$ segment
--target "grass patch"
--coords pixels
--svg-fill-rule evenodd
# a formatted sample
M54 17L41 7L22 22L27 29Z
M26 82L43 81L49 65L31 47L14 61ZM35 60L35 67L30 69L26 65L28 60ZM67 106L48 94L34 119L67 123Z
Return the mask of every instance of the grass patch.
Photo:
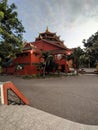
M30 79L38 77L34 74L32 75L25 75L24 74L23 79Z
M54 78L62 76L61 75L57 73L56 74L54 73L49 73L51 74L42 75L36 74L38 75L32 74L34 75L25 75L24 74L23 79L27 79L40 78Z
M24 74L23 79L36 79L34 78L39 79L42 78L40 79L47 78L56 78L64 76L75 76L77 74L71 73L51 73L49 74L42 75L38 74L37 75L35 74L29 75L25 75Z

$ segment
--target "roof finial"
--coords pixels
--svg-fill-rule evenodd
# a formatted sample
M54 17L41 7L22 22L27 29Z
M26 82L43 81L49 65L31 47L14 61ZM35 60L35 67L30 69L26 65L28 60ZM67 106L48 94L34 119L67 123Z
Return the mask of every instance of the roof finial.
M48 27L47 25L46 30L46 32L49 32Z

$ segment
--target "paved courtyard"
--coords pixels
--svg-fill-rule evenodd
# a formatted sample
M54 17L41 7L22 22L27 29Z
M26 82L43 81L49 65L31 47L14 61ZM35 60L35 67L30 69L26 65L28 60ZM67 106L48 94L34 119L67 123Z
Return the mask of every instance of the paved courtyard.
M58 116L73 121L85 124L96 125L98 125L98 75L81 75L77 76L70 76L58 78L38 79L22 79L21 77L11 76L0 76L0 81L11 81L16 85L18 89L20 89L23 94L29 99L30 103L31 106L44 111Z

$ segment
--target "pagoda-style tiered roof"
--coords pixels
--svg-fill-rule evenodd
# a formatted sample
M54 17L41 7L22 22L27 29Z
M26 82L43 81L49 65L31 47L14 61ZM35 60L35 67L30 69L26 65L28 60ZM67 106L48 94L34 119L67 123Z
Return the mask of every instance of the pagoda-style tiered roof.
M60 36L57 36L56 33L53 33L48 30L48 27L47 27L45 32L41 33L39 33L39 35L35 40L35 41L44 40L50 43L50 42L56 44L54 45L59 45L59 46L67 48L66 47L64 44L64 43L65 42L60 40Z

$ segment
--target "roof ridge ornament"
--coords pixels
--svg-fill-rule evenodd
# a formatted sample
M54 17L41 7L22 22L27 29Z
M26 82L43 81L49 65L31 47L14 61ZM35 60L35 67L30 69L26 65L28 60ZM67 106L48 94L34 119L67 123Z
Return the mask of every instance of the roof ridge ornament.
M48 25L46 28L46 32L49 32Z

